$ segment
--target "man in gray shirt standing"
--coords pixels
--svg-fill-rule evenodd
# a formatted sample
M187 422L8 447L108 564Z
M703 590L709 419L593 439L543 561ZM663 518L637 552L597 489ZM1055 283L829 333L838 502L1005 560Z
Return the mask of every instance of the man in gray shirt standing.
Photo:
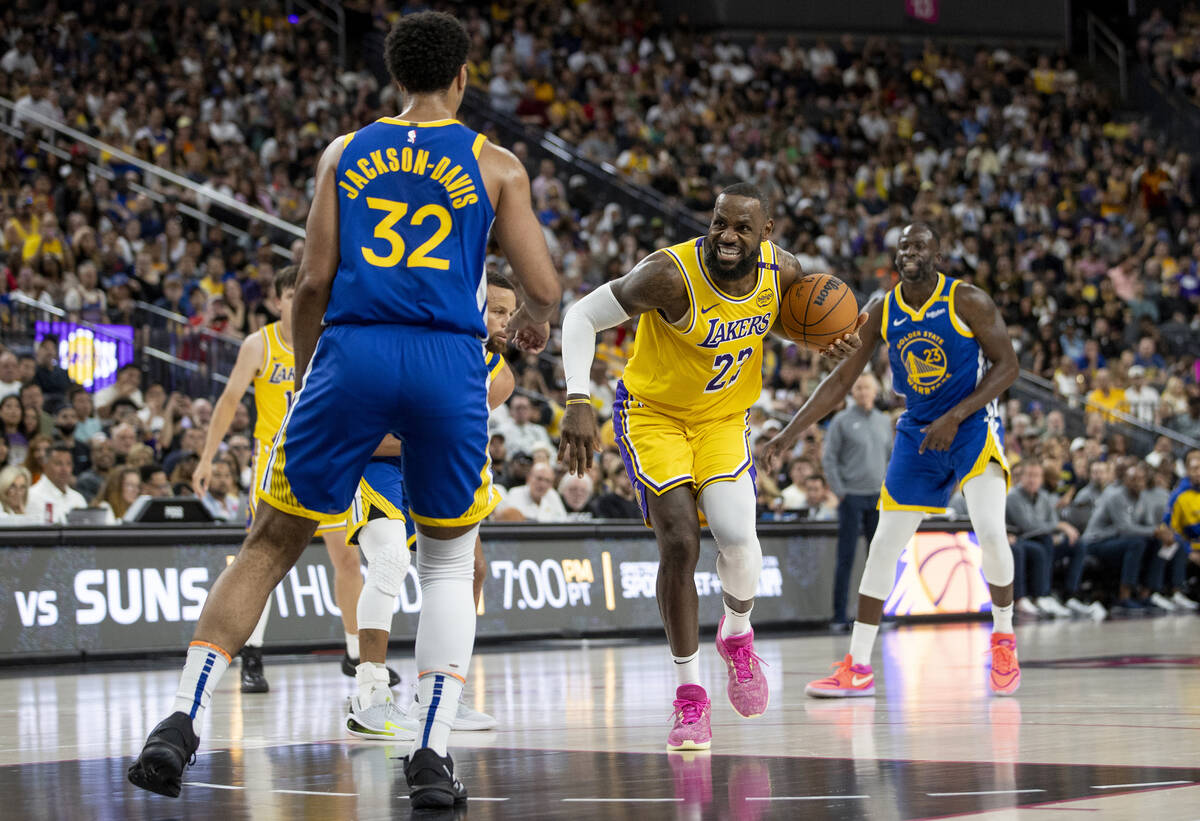
M847 625L846 609L851 571L854 563L860 532L864 533L869 546L877 525L879 496L892 447L894 430L890 417L873 407L879 391L879 383L869 371L857 378L851 390L852 403L834 416L826 434L822 458L825 475L830 488L841 500L838 509L839 524L834 592L834 625Z

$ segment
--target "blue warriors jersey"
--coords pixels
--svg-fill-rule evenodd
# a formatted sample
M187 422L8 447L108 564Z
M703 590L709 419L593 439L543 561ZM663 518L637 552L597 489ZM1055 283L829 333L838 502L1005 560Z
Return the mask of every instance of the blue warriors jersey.
M385 117L347 136L337 169L340 234L340 261L324 320L327 325L391 324L430 327L485 338L486 275L484 266L486 241L494 215L477 161L486 138L453 120L420 123Z
M929 424L946 413L974 391L986 372L988 363L974 335L955 313L955 293L960 283L939 273L936 287L924 305L915 309L906 304L898 284L890 293L883 306L881 335L888 348L895 392L906 398L905 423ZM980 411L994 417L998 409L990 406Z

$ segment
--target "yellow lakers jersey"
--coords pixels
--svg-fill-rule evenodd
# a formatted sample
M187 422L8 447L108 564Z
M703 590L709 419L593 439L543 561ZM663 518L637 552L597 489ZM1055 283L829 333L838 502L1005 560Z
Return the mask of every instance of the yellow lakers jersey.
M631 356L622 378L627 390L636 399L690 421L703 421L746 411L761 396L763 340L778 315L779 301L778 267L775 246L770 241L761 243L757 283L749 293L739 298L723 292L709 272L703 259L703 238L696 238L662 250L670 257L684 278L690 302L689 310L677 324L670 323L657 311L645 313L640 319Z
M294 388L294 352L282 338L279 321L264 326L261 331L264 342L264 354L262 363L252 382L254 390L257 417L254 435L260 446L269 447L284 420L290 396Z

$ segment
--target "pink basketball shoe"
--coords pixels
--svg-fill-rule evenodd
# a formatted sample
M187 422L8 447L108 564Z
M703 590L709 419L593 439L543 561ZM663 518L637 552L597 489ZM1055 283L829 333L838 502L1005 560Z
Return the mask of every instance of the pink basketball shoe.
M768 684L762 669L762 659L753 652L753 629L746 633L722 639L720 626L715 640L719 655L726 661L728 676L727 694L733 708L743 717L752 718L761 716L767 708L769 697ZM722 616L721 625L725 622Z
M711 728L711 702L702 686L689 684L678 686L673 713L674 724L668 736L667 749L672 751L685 750L705 750L710 748L712 735Z

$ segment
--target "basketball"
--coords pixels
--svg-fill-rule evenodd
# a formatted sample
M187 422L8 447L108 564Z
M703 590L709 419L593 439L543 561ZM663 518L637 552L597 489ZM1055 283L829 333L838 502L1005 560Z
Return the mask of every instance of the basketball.
M807 275L791 286L783 295L780 308L780 321L784 334L794 341L812 350L822 350L839 338L854 331L859 311L857 303L848 286L840 280L827 273Z

